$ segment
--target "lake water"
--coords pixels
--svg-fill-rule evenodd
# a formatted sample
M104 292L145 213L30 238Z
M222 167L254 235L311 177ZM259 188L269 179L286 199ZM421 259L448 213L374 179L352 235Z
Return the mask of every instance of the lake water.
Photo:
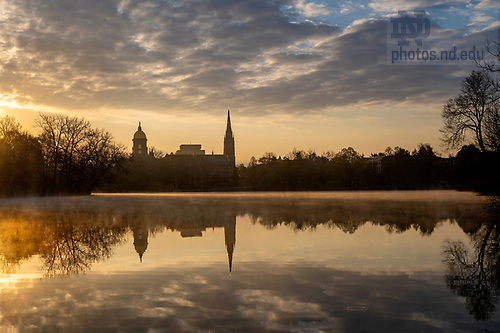
M500 291L500 235L497 215L483 208L486 199L473 194L448 191L423 191L419 192L374 192L102 195L32 199L0 199L0 331L89 332L93 331L156 332L488 332L500 329L498 296Z

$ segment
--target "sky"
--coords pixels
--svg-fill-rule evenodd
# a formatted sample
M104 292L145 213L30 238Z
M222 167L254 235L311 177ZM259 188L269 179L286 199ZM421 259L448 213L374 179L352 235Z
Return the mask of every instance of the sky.
M248 163L252 155L258 158L268 151L283 156L294 149L337 152L348 145L365 155L384 151L387 146L398 146L413 150L420 143L429 143L442 155L450 154L440 142L441 110L447 100L457 95L462 81L476 66L471 59L424 61L394 61L395 52L424 50L428 53L455 50L468 54L483 51L487 40L500 40L500 0L402 0L330 1L286 0L182 0L0 0L0 115L12 115L30 132L37 133L35 121L40 112L60 113L86 118L96 127L109 131L117 141L131 150L133 135L140 121L148 137L148 145L166 153L175 152L182 143L201 143L207 152L222 153L227 109L230 109L238 163ZM396 21L404 17L403 11L413 19L421 17L425 30L417 28L418 36L394 37ZM398 46L406 39L410 46Z

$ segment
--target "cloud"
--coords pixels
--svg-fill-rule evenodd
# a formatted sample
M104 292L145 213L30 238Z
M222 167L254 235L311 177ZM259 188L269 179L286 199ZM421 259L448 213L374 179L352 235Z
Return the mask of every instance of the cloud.
M283 52L300 42L332 35L340 29L327 25L308 22L295 23L281 11L279 2L262 0L240 3L224 0L209 2L194 0L179 3L150 1L100 1L76 2L61 0L47 3L19 1L2 24L1 38L5 40L0 77L0 89L7 94L16 94L25 101L54 107L78 109L97 108L141 108L160 111L166 108L200 109L195 100L199 97L208 102L204 108L211 108L235 92L233 85L257 73L239 70L267 52ZM324 12L321 5L303 4L307 14Z
M481 0L475 7L475 8L480 9L498 9L500 6L500 1L498 0Z
M470 26L482 25L490 23L494 21L495 19L492 17L485 14L479 13L473 13L475 14L471 17L471 21Z
M242 99L255 101L260 107L277 108L285 104L289 113L319 110L328 110L341 117L358 116L353 114L343 114L340 108L364 103L395 104L407 102L418 104L424 99L429 103L444 103L443 96L454 96L463 77L455 73L464 71L461 66L444 66L440 65L424 66L392 66L387 64L387 21L374 19L360 21L346 29L341 35L330 38L317 45L314 49L321 57L312 70L293 76L289 76L282 79L276 78L272 83L264 82L261 87L248 90L246 95L242 95ZM433 31L434 48L454 48L452 43L456 43L458 49L470 49L473 45L482 46L485 34L477 33L464 38L460 32L443 30L436 27ZM281 67L286 65L282 62Z
M314 17L328 15L330 12L325 6L324 4L318 4L314 2L312 2L306 3L306 0L296 0L295 6L304 16L309 17Z
M500 0L485 0L479 2L476 6L471 6L469 11L470 21L469 27L473 27L474 30L482 29L500 20L500 12L498 12L498 8L500 8ZM494 17L496 13L496 18ZM495 14L495 10L497 11Z
M377 12L397 12L400 10L428 10L432 8L448 8L457 5L466 4L470 2L469 0L436 0L438 1L430 0L406 0L402 1L396 0L373 0L368 6Z
M300 20L282 9L287 6L294 6L306 17L328 14L325 5L303 0L291 2L256 0L241 2L229 0L168 2L152 0L95 0L79 2L64 0L45 2L24 0L9 3L0 24L0 38L3 42L0 57L0 91L17 102L65 110L134 110L167 113L215 113L229 105L248 115L275 113L298 115L326 112L347 117L359 117L344 112L344 107L405 102L420 103L424 97L431 103L438 103L455 93L461 79L455 72L464 71L456 66L388 66L386 57L387 19L360 19L343 31L334 25ZM396 3L389 1L372 2L372 8L390 8ZM447 38L460 44L463 32L453 31ZM478 41L483 34L474 34L469 41ZM431 4L422 0L419 4Z
M357 3L353 3L352 1L346 1L340 4L340 13L343 14L347 14L357 9L364 9L365 7L365 5Z

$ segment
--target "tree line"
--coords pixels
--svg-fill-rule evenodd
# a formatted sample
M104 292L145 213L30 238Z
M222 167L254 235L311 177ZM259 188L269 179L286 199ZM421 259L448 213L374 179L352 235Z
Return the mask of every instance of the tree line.
M355 151L352 147L346 148L335 154L329 152L319 155L310 151L294 150L283 157L268 152L258 159L252 158L248 166L240 165L238 172L242 186L252 190L303 191L318 190L408 190L431 189L456 189L471 190L489 194L499 193L500 177L498 170L500 159L499 153L484 155L473 145L465 145L456 155L445 158L437 156L429 144L421 144L411 152L401 147L388 148L383 152L366 157Z
M212 172L210 163L206 161L202 163L196 157L184 156L180 159L148 158L130 158L125 160L113 182L99 187L100 190L111 192L160 192L183 191L294 191L343 190L412 190L435 189L455 189L476 191L487 194L496 194L500 186L500 175L497 170L500 162L500 153L485 154L473 145L465 145L455 156L443 157L437 156L433 148L428 144L421 144L412 151L399 147L392 148L388 147L385 151L365 157L350 146L336 153L330 152L318 154L313 151L293 150L282 157L270 152L259 158L252 157L248 165L239 164L234 171L234 176L224 176L217 172Z
M41 132L37 137L21 129L21 125L13 118L9 116L0 117L0 196L45 195L76 194L90 194L99 184L112 178L127 156L124 147L114 142L111 134L103 130L93 128L89 122L83 119L64 115L52 114L42 114L36 119L36 123Z

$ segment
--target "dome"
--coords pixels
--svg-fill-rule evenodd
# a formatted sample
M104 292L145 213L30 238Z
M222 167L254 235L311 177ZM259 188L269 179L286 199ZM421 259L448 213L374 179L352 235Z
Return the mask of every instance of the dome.
M146 136L146 134L142 131L141 124L140 122L138 128L139 129L135 132L134 137L134 139L147 139Z
M146 139L146 134L141 130L137 130L139 131L136 131L134 135L134 139Z

